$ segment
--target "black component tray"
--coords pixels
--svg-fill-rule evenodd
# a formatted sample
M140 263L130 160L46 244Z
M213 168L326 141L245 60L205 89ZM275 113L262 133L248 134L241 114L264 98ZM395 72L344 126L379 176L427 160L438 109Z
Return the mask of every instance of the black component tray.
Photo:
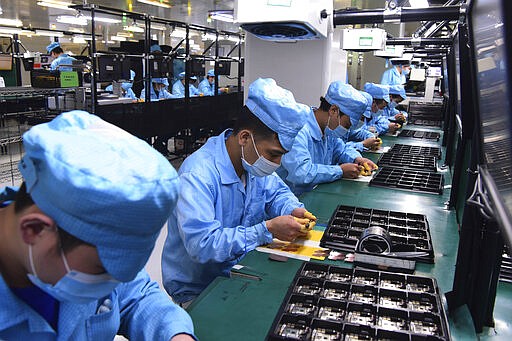
M442 121L436 120L429 120L423 119L411 118L410 120L409 118L409 123L412 124L422 126L441 127L442 127Z
M423 170L435 172L437 171L437 159L435 156L425 155L411 154L393 153L389 152L381 155L377 163L380 166L385 166L402 168Z
M503 251L501 262L499 278L500 281L505 282L512 283L512 259L509 254L507 247L505 247Z
M441 149L438 147L420 146L414 145L398 144L394 144L388 152L389 153L407 154L422 155L434 156L438 158L441 157Z
M404 129L399 133L398 137L402 137L413 138L423 139L439 141L440 137L440 133L436 132L417 131L413 130Z
M369 184L371 186L382 187L434 194L442 194L443 190L444 178L442 174L424 171L410 170L400 168L382 167L377 172Z
M450 340L448 325L437 283L433 278L396 274L387 272L345 268L318 263L306 262L298 271L291 286L267 335L268 341L281 340L379 340L383 339L413 341L418 340ZM345 274L343 281L331 281L332 274ZM361 283L373 283L370 285L361 285Z
M381 210L358 207L339 205L331 216L320 242L320 246L327 248L339 250L347 252L353 252L357 242L363 230L371 226L380 226L389 233L394 244L407 244L416 246L417 251L428 252L429 256L413 258L415 260L427 263L434 263L434 252L427 218L425 215L393 211Z

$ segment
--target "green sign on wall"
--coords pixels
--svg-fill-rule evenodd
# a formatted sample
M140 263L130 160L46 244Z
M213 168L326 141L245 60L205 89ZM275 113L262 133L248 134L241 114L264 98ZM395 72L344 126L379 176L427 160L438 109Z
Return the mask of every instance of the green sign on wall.
M78 73L75 71L61 71L60 74L60 86L63 88L74 87L78 87L79 85Z

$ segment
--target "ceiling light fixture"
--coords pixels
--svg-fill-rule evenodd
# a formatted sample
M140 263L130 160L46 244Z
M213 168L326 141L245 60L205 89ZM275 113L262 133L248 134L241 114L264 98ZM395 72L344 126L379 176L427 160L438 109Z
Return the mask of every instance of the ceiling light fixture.
M166 8L171 8L172 6L169 0L137 0L138 2L150 5Z
M415 8L428 8L429 6L428 0L409 0L410 7Z
M55 8L59 9L75 11L73 10L75 9L68 7L74 4L67 2L55 0L42 0L44 1L39 1L38 0L37 5L45 7Z
M84 26L88 24L87 20L85 17L81 16L76 17L76 16L63 15L56 17L56 21L60 23L69 24L74 24Z
M143 33L144 31L144 29L134 24L131 25L122 27L124 28L122 29L129 32L139 33Z
M111 23L114 24L120 23L123 21L119 19L110 18L106 17L95 16L94 18L95 22ZM85 19L91 21L93 17L89 16L83 16Z
M232 10L213 10L208 12L208 16L210 19L227 22L231 22L231 24L234 20L234 11Z
M36 35L41 36L58 37L62 37L64 36L63 32L46 30L40 30L36 29L35 32Z
M19 34L24 30L17 28L0 27L0 34L8 34L10 35L15 34Z
M19 27L23 26L23 25L22 21L18 19L14 19L0 18L0 25L11 26Z
M116 41L127 41L127 38L126 37L118 36L111 36L111 39L109 40Z

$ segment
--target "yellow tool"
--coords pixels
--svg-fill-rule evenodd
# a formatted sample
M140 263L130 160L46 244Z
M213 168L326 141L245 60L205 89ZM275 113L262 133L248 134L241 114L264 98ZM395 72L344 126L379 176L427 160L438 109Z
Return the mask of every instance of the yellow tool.
M302 218L294 217L295 221L297 221L301 226L301 230L302 232L306 232L311 231L316 224L316 219L317 219L314 215L307 211L303 214L305 218Z
M382 146L382 139L381 138L377 138L378 142L379 147L381 144Z
M316 222L317 218L317 217L313 215L313 214L306 210L305 214L304 212L304 217L311 220L315 220Z
M373 170L372 169L366 161L365 164L364 162L360 171L360 175L363 176L369 176L371 175Z

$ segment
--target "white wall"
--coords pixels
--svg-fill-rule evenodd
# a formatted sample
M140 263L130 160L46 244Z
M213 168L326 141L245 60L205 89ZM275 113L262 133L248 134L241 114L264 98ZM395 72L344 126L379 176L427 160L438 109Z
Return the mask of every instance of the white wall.
M290 42L273 42L260 39L249 33L246 35L245 50L245 81L246 87L258 78L273 78L281 86L291 91L297 101L309 105L318 105L319 97L325 93L329 84L332 80L346 80L346 53L339 49L339 32L335 32L333 37L337 37L334 44L332 32L327 39Z

